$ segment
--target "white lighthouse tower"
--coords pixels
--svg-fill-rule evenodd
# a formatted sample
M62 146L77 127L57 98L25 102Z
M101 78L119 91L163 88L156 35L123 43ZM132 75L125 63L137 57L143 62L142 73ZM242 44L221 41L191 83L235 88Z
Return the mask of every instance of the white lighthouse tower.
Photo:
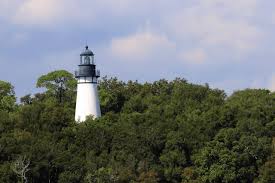
M80 55L80 63L78 71L75 72L75 76L77 79L78 84L77 85L77 97L76 102L75 119L77 122L81 122L85 121L87 116L91 116L94 118L100 117L101 115L100 107L97 88L97 80L100 76L100 74L99 70L96 70L96 66L94 60L94 55L92 51L88 49L87 45L85 49Z

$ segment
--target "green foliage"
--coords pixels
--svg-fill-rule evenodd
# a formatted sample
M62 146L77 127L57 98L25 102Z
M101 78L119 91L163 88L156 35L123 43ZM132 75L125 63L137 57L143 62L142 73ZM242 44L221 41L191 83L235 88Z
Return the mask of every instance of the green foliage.
M115 174L111 168L102 168L104 167L100 168L94 172L92 173L88 173L86 177L85 176L85 180L89 183L101 183L106 182L113 183L118 182L118 178Z
M40 77L39 78L36 85L38 88L42 88L42 87L46 88L48 93L56 97L60 103L64 101L66 99L70 100L73 99L73 91L75 90L76 86L76 81L73 76L72 74L67 71L63 70L57 70L59 71L54 71Z
M0 80L0 110L2 110L9 111L9 112L14 110L15 108L15 104L16 100L15 95L14 88L10 83L3 81Z
M0 182L17 182L21 180L16 175L11 168L17 157L27 157L30 163L25 176L29 182L77 183L82 182L94 182L98 183L113 182L125 183L132 182L150 183L163 182L201 183L240 182L274 182L274 147L272 150L272 140L275 136L275 94L267 90L249 90L238 91L227 97L223 91L209 88L207 84L203 86L188 83L185 79L177 78L173 81L161 80L151 83L123 82L115 78L104 77L99 83L99 93L103 116L95 121L91 118L80 124L74 123L75 94L76 81L71 74L66 71L55 71L38 78L37 87L46 87L46 92L33 95L27 95L21 98L19 106L15 104L15 95L11 84L1 81L0 88Z
M14 88L10 83L3 81L0 80L0 98L2 98L6 96L14 96L15 92L14 94Z
M125 88L125 83L120 81L119 82L117 78L112 78L108 80L106 77L103 77L102 81L100 81L99 90L101 106L102 113L111 112L109 111L119 112L121 109L125 101L126 97L125 95L127 95Z
M270 157L260 169L260 173L259 178L254 181L257 183L264 183L275 182L275 138L273 138L272 145L272 153Z
M33 100L31 96L31 94L27 94L29 95L26 95L20 98L20 102L24 105L27 105L32 104L33 101L31 100Z

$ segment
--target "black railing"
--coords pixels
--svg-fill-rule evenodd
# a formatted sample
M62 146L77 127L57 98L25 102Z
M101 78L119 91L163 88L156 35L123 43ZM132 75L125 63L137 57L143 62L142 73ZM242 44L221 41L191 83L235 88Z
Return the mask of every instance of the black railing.
M89 72L90 73L87 72L75 71L75 77L98 77L96 78L100 77L100 70L95 70L97 71Z
M79 75L79 71L75 71L75 77L78 77Z
M100 70L96 70L96 77L100 77Z

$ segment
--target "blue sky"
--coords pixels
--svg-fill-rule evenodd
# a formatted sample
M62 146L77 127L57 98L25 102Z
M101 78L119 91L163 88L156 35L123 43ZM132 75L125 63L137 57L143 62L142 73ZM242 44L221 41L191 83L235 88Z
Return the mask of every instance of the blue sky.
M102 75L115 76L123 80L137 80L141 82L157 80L163 78L170 80L180 76L191 82L202 84L207 83L213 88L223 89L229 94L236 90L247 88L265 88L275 91L275 1L267 0L147 0L0 0L0 80L10 81L14 86L18 96L37 92L35 84L38 77L51 71L59 69L65 69L73 72L77 67L79 60L79 55L87 42L96 55L96 61Z

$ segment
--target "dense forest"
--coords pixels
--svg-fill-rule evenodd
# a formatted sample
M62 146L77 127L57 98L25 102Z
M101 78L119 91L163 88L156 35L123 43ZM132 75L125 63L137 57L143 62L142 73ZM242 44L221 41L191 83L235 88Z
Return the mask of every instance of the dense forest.
M44 92L33 95L29 94L17 100L12 84L6 81L0 81L0 182L67 183L116 183L126 183L130 182L151 183L163 182L184 183L275 183L275 93L264 89L248 89L235 92L228 97L223 90L209 88L208 84L200 85L190 83L184 79L177 78L171 82L163 79L152 83L140 83L136 81L123 82L115 78L104 77L98 84L102 113L102 117L95 120L91 117L82 123L78 124L74 121L74 114L76 91L76 81L71 73L61 70L49 73L38 78L37 87L44 88Z

